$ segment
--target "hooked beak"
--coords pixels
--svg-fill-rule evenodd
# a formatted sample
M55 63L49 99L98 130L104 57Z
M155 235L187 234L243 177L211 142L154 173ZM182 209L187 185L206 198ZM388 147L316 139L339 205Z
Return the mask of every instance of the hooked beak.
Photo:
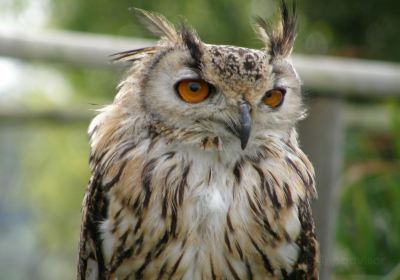
M240 124L241 122L240 136L241 146L242 150L244 150L248 142L250 135L252 126L252 122L250 114L250 106L247 102L243 102L239 105L240 111Z

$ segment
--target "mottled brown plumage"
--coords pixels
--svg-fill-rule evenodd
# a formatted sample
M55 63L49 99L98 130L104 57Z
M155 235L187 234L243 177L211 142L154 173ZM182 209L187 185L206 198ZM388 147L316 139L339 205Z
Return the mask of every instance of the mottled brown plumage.
M309 203L316 195L313 167L304 153L299 149L295 124L305 116L301 98L300 81L288 58L293 47L296 25L294 8L290 9L282 2L281 21L275 29L265 21L258 20L259 33L266 44L265 50L255 50L230 46L209 45L202 42L193 30L185 26L176 29L160 15L139 11L141 20L152 32L161 36L159 43L152 47L118 53L115 58L132 64L113 103L105 108L92 122L89 131L91 146L90 164L92 175L84 201L78 272L79 279L318 279L318 247ZM208 86L209 93L203 101L194 103L188 102L178 95L180 81L204 81ZM277 102L269 102L267 98L282 98ZM195 92L201 84L193 84Z

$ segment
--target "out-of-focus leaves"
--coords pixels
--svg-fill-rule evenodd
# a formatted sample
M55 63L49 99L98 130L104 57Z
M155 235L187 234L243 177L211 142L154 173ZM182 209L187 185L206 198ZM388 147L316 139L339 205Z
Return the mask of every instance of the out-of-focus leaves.
M399 114L396 104L391 104L390 108L392 113L393 127L392 132L371 132L360 130L348 130L346 142L346 160L347 170L356 170L358 179L348 185L343 186L340 203L340 212L338 216L337 241L341 251L345 257L337 258L336 269L341 275L356 274L385 275L397 264L400 257L400 206L400 157L396 151L400 144L398 120Z
M329 27L330 49L329 53L339 55L360 57L396 61L400 61L400 52L397 51L400 47L400 39L396 31L400 25L400 18L397 13L400 11L400 2L392 0L375 1L371 0L365 1L325 0L327 1L306 0L302 0L301 5L307 20L312 26L304 31L309 32L309 29L314 29L313 24ZM325 34L324 27L316 29Z
M37 229L40 233L42 240L50 249L66 251L74 250L74 248L66 248L65 239L76 240L80 221L80 207L85 187L89 177L89 170L87 162L88 148L87 138L85 133L76 133L86 130L84 126L70 127L46 127L38 126L31 135L29 140L21 147L25 152L24 163L26 172L24 178L25 184L30 187L27 190L27 197L32 205L34 217L38 217L34 224Z
M71 279L74 275L74 266L76 259L81 218L80 212L83 195L89 176L89 170L87 162L88 152L87 136L83 132L87 129L83 126L70 126L66 127L44 126L38 125L30 134L29 139L20 147L23 155L23 183L26 187L23 199L32 211L31 216L31 225L34 232L38 249L37 255L41 259L36 263L42 268L38 268L39 274L46 272L40 279ZM54 267L55 271L51 269L48 267Z
M251 18L250 11L250 2L243 0L233 0L235 1L223 0L216 1L210 0L204 1L200 0L186 1L182 0L176 1L142 0L138 1L124 0L111 2L107 1L85 0L87 1L71 0L69 1L53 1L54 23L63 28L80 31L103 33L125 36L152 37L149 32L145 30L135 17L131 8L135 7L161 13L166 16L169 20L177 24L187 19L188 23L196 27L201 37L206 41L222 44L240 44L250 46L256 42L254 34L249 23Z
M357 272L363 274L380 275L384 275L389 272L391 268L395 266L400 258L400 222L400 190L399 186L400 178L400 173L386 173L367 176L353 185L347 187L342 197L337 230L339 244L346 252L348 257L343 261L338 260L338 270L345 274L354 274Z

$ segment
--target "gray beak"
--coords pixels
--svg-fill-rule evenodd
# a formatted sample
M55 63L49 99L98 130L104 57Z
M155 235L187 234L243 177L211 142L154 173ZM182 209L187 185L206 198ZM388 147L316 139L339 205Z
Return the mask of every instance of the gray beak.
M240 135L241 147L243 151L245 149L249 139L251 132L252 126L252 122L250 114L250 105L246 102L242 102L239 107L240 109L240 122L241 124Z

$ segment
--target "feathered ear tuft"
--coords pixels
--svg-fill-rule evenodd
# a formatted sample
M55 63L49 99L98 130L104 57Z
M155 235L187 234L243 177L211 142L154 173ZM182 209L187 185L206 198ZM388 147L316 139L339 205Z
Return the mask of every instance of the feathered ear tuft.
M175 29L174 25L168 21L165 17L159 14L149 12L141 9L135 8L136 15L143 24L154 34L160 36L162 40L166 40L173 44L179 44L185 46L189 51L194 60L194 67L200 67L202 54L203 54L201 42L195 31L184 23L181 24L179 30ZM158 51L160 45L157 46L131 50L126 51L114 54L111 56L113 61L128 61L133 62L141 59L149 55L152 55Z
M180 36L172 24L166 19L162 15L146 11L138 8L134 8L135 14L138 18L141 23L145 25L148 29L152 33L168 40L172 42L180 42L181 39ZM157 46L153 46L137 49L129 50L121 52L111 55L112 61L134 62L142 59L147 56L155 54L158 50Z
M273 26L272 22L260 18L256 18L256 31L261 40L265 43L267 49L273 58L274 57L279 56L286 57L290 55L293 49L294 44L297 34L297 26L298 28L296 9L296 1L292 0L292 5L291 9L289 9L285 0L281 0L280 11L280 18L277 26Z
M155 47L146 47L144 48L129 50L117 53L110 55L112 61L115 62L134 62L140 60L149 55L151 55L157 52L157 48Z
M179 40L178 34L173 24L168 21L165 17L160 14L149 12L141 9L135 8L135 13L138 18L141 22L143 24L147 27L150 32L161 37L166 37L169 41L175 42Z
M195 67L199 68L201 63L201 58L203 54L202 45L202 44L199 38L194 30L188 26L183 23L182 23L180 27L180 32L182 43L186 46L194 60Z

